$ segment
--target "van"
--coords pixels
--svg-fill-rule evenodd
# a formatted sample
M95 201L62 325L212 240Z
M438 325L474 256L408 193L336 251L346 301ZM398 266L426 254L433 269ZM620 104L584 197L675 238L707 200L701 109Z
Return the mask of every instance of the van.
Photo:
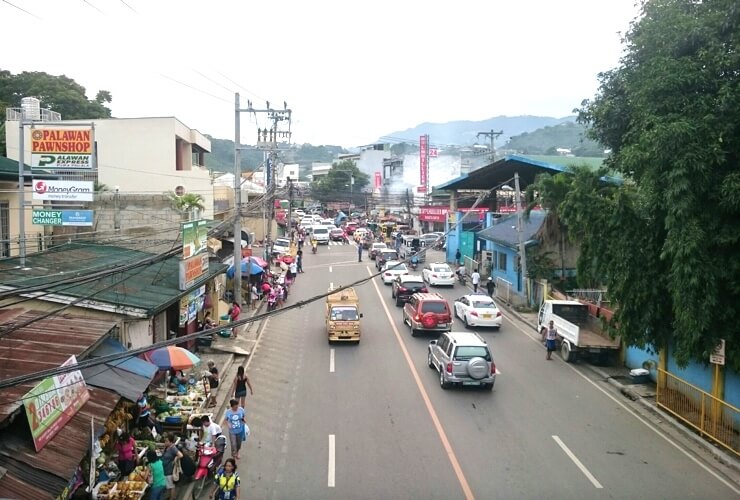
M328 295L326 299L326 325L329 345L336 341L359 343L361 334L360 327L360 320L363 316L359 309L359 299L354 289L350 287L343 290Z
M328 245L330 240L329 233L329 228L326 226L314 225L312 231L312 237L320 244L324 244Z

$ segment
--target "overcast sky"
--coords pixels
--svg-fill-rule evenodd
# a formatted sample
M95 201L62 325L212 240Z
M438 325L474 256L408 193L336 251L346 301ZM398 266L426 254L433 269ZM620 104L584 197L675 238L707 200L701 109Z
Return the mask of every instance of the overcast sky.
M86 87L90 99L102 88L113 93L112 111L115 117L176 116L188 126L220 138L234 138L234 90L260 107L267 99L281 107L284 100L293 110L293 142L353 146L370 143L383 135L425 122L484 119L500 115L565 116L597 90L597 73L615 67L623 49L620 39L637 13L633 0L470 0L445 1L279 0L246 1L162 0L2 0L0 7L6 45L0 67L14 72L31 71L65 74ZM242 143L254 143L254 121L244 114Z

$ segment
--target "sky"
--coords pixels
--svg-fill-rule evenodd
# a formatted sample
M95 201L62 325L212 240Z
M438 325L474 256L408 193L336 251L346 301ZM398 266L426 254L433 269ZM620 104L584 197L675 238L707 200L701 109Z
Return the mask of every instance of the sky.
M335 0L225 1L219 0L0 0L5 42L0 68L13 72L39 71L70 76L87 89L89 99L102 89L112 92L111 112L116 117L175 116L190 127L218 138L234 139L234 92L240 92L243 106L249 98L256 109L269 100L272 106L282 108L284 100L293 112L293 142L353 147L375 142L379 137L426 122L480 120L501 115L568 116L584 99L593 97L598 88L597 74L617 66L623 49L621 38L638 12L633 0L425 0ZM256 128L267 123L243 113L241 143L255 143Z

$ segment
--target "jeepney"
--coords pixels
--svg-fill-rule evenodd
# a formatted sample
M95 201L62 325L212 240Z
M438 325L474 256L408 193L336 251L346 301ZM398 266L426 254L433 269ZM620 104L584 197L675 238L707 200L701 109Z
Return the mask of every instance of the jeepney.
M359 300L354 288L350 287L328 295L326 301L326 325L329 345L335 341L342 342L350 342L359 343L361 334L360 327L360 319L364 316L360 313L359 306Z

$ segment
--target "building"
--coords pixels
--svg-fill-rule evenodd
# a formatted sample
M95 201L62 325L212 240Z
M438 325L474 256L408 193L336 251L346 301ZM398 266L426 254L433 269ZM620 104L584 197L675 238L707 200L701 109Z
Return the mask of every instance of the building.
M18 253L18 235L20 234L19 221L20 196L18 190L19 184L18 161L4 157L0 157L0 257L7 257ZM26 238L34 241L43 237L43 227L32 227L32 211L24 211L24 218ZM30 200L32 196L31 179L31 168L26 164L24 171L24 184L25 200Z
M332 162L313 162L311 166L311 180L315 181L324 176L328 174L332 167Z
M42 128L67 127L71 124L81 124L92 123L94 130L94 169L87 171L48 171L60 180L89 181L97 182L98 189L133 196L139 195L145 197L173 192L179 194L196 193L202 196L205 209L199 215L203 218L212 218L214 213L214 197L211 175L206 167L204 158L211 148L210 140L196 130L190 128L174 117L132 118L66 121L57 116L41 116L49 120L33 121L33 127ZM24 116L28 119L27 110L9 107L6 111L6 130L7 155L10 162L17 162L19 155L19 119ZM19 219L18 212L14 214L11 205L19 206L12 196L3 196L0 201L6 201L11 214L7 233L11 238L3 236L3 240L17 241L18 224L11 219ZM90 209L89 202L45 202L34 200L33 208L58 208ZM30 164L32 126L25 125L25 162ZM44 227L27 223L26 228L27 241L37 233L44 234ZM6 165L1 171L10 170L0 180L12 183L12 165ZM10 254L17 255L17 245L11 245ZM14 185L17 190L17 165ZM31 213L31 207L27 206L26 211Z

